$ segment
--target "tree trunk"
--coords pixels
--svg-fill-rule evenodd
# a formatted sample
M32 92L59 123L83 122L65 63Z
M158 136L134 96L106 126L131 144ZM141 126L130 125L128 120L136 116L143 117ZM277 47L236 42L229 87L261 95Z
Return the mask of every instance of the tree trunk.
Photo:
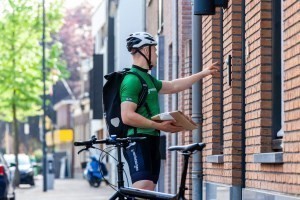
M20 182L19 162L18 158L19 150L19 132L18 127L17 114L15 101L12 106L13 118L13 123L14 141L15 139L14 145L15 163L16 164L15 169L14 180L14 184L17 188L19 186ZM14 93L15 95L15 90Z

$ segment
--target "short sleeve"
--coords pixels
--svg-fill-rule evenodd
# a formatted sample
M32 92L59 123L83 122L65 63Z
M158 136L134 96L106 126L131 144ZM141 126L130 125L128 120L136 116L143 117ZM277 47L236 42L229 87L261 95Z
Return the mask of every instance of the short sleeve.
M157 93L158 92L161 90L162 86L162 81L160 80L158 80L154 77L150 75L152 80L154 84L156 89L157 89Z
M139 94L142 88L141 89L141 85L140 81L137 76L131 74L127 74L129 75L126 75L121 84L120 89L120 94L121 102L127 101L132 102L138 104L138 102Z

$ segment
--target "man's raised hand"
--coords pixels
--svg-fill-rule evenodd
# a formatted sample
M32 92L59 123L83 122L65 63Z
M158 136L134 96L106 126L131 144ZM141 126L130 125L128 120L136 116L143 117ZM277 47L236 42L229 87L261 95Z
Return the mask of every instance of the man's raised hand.
M213 75L219 72L220 70L220 66L218 62L214 62L213 64L208 67L204 69L203 70L204 74L207 75Z

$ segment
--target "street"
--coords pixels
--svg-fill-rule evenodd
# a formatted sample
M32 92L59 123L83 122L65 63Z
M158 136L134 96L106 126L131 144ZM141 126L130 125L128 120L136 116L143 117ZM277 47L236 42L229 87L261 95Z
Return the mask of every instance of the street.
M107 200L114 192L112 188L102 183L100 187L96 188L90 187L87 181L83 179L55 179L54 188L53 190L48 190L47 192L43 192L43 180L41 176L35 180L36 186L32 187L25 185L20 185L20 188L16 188L16 200L56 200L96 200Z

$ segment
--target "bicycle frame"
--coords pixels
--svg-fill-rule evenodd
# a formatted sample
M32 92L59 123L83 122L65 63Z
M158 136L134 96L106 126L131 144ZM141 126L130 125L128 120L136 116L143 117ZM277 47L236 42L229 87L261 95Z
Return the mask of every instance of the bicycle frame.
M191 154L193 154L191 152L187 153L183 153L184 159L184 165L181 177L181 183L179 188L179 192L176 194L172 194L164 193L153 191L145 190L134 188L128 187L124 187L123 173L124 169L124 162L122 162L121 153L121 148L124 146L118 145L117 146L117 152L118 162L117 166L118 170L118 190L110 199L110 200L114 200L118 198L121 200L133 198L135 197L142 198L157 200L185 200L185 192L186 188L185 186L189 159Z
M177 151L181 151L181 153L184 157L184 163L179 190L177 194L172 194L164 193L153 191L145 190L129 187L124 187L124 180L123 176L124 166L124 162L122 162L122 156L121 158L122 149L129 145L130 142L139 141L145 139L145 137L136 137L120 138L112 137L102 140L98 140L95 136L91 136L93 137L88 141L74 142L74 146L85 146L85 148L81 149L78 154L81 152L90 148L95 148L92 144L102 144L113 145L117 147L117 163L118 177L117 190L115 194L109 200L114 200L118 198L120 200L133 200L135 197L148 199L153 200L185 200L185 190L188 190L185 186L188 166L188 162L191 155L194 151L201 151L205 147L205 143L196 143L183 146L175 146L169 147L170 151L176 150Z

